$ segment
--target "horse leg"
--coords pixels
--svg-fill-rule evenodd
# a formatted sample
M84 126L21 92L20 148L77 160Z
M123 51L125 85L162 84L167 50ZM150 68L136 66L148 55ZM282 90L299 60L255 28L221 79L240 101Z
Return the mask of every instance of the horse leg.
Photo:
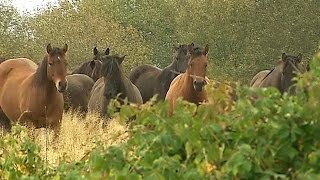
M6 130L4 131L6 132L10 132L11 130L11 123L9 119L4 113L5 112L0 112L0 129Z
M27 127L31 127L32 125L30 124L33 124L29 121L33 118L31 118L32 116L31 111L27 110L25 111L19 116L18 120L17 120L19 124L26 125Z
M173 99L169 102L169 107L168 116L171 117L173 116L173 112L176 105L176 101L177 100Z
M61 121L53 123L52 123L50 127L48 127L54 131L54 138L53 136L55 142L58 138L61 130Z

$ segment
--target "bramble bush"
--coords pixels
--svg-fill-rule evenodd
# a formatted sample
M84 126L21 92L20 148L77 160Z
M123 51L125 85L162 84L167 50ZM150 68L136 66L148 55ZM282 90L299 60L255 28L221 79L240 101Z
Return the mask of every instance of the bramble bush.
M23 177L38 178L42 177L68 179L106 178L115 179L255 179L320 179L320 142L319 106L320 70L320 53L312 60L311 71L302 75L297 84L297 96L281 95L275 88L255 89L244 87L237 87L237 101L233 101L232 95L233 89L228 83L211 82L207 88L209 95L210 102L199 106L183 101L179 101L174 116L169 118L167 112L168 106L166 102L155 103L149 102L141 107L122 105L120 111L112 114L125 122L134 116L136 120L128 122L130 137L127 141L119 145L106 148L103 144L98 144L88 155L78 162L62 162L56 167L46 166L44 161L39 158L37 145L32 142L27 138L21 138L19 133L15 130L0 141L1 151L0 166L1 177L19 178Z

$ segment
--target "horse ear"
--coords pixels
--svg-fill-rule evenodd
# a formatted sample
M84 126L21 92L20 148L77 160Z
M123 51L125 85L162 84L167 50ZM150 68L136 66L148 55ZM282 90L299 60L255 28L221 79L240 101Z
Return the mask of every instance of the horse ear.
M96 47L94 47L93 52L94 55L97 55L98 53L98 51Z
M66 53L68 49L68 45L66 43L63 48L63 52Z
M110 53L110 49L108 47L105 52L105 55L109 55Z
M120 57L119 60L119 64L121 64L126 56L125 54L124 56Z
M194 52L194 43L192 42L188 47L188 52L189 50L190 54L193 54Z
M50 43L47 45L47 52L49 55L52 51L52 47Z
M282 61L285 61L286 57L286 53L283 53L282 56Z
M95 61L93 59L91 62L90 60L90 65L91 69L94 69L95 65Z
M207 55L208 54L209 46L207 43L205 47L203 54L204 52L204 55Z
M302 58L302 54L300 53L298 54L298 58L299 64L301 62Z

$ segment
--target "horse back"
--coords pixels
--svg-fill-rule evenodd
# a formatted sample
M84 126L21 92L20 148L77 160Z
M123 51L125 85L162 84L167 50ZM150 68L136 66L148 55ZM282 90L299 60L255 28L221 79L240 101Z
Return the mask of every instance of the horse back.
M142 77L140 76L144 76L148 74L149 76L153 74L158 74L162 70L158 68L151 65L144 64L146 65L141 65L134 69L130 72L128 77L129 77L130 80L134 85L136 81L140 78Z
M127 78L125 78L124 81L126 92L127 97L129 102L135 103L138 104L142 104L143 102L141 94L138 88Z
M11 81L15 83L19 82L19 84L30 75L36 71L37 66L35 63L28 59L24 58L19 58L17 59L11 59L7 60L0 64L0 93L1 93L4 86L7 82L9 78L10 83Z
M265 70L258 72L253 78L250 83L250 87L259 87L259 86L263 80L270 72L270 70Z

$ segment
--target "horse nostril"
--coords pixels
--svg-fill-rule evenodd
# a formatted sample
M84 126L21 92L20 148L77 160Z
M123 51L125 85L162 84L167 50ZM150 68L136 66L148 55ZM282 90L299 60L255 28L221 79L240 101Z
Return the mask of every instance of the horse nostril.
M195 81L193 82L194 86L196 86L201 87L205 85L205 81Z

